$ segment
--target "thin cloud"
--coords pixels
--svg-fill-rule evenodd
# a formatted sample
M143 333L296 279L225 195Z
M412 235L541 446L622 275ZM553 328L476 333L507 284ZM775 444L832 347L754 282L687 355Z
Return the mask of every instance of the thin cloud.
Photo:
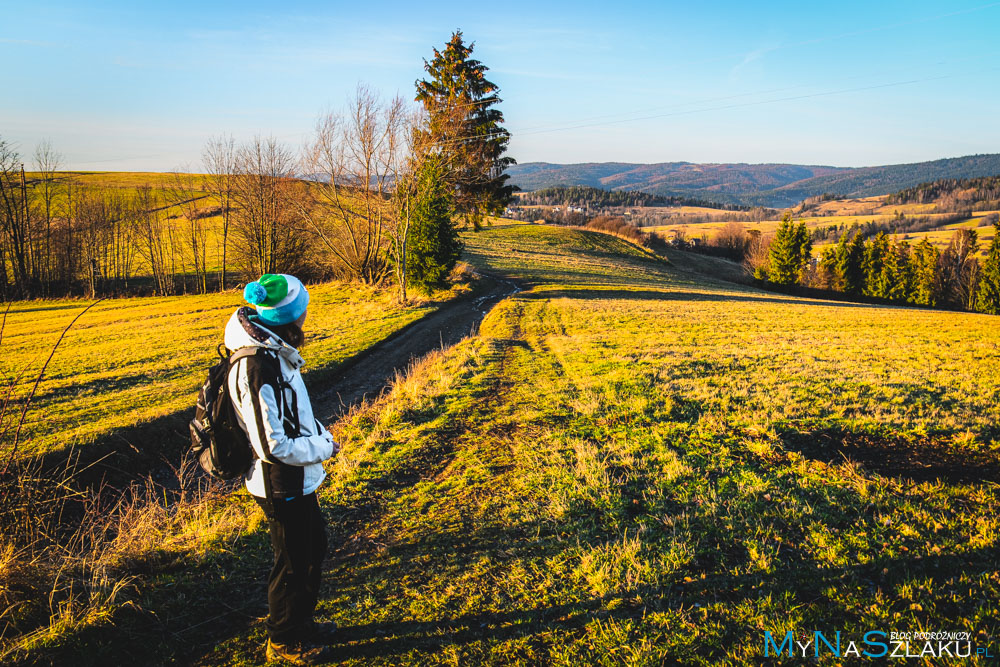
M740 62L731 69L729 75L731 79L739 78L749 66L756 62L761 60L765 55L776 50L781 47L772 45L755 49L745 54Z

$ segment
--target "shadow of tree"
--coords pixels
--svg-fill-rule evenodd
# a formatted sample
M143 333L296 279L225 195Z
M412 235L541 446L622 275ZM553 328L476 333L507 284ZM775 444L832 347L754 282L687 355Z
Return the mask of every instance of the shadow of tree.
M1000 481L1000 453L962 448L954 445L949 438L925 436L917 437L900 434L879 434L832 427L813 431L784 431L779 434L784 446L809 458L827 463L841 463L845 461L854 461L875 474L913 482L940 481L952 484L968 484Z

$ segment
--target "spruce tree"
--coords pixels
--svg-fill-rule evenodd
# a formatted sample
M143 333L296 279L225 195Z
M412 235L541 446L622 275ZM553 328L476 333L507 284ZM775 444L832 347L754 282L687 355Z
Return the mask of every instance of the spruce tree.
M800 283L806 284L806 273L809 269L812 256L812 241L811 236L805 223L801 221L794 227L793 242L797 255L798 269L798 278Z
M913 288L914 275L911 260L911 249L909 243L904 240L894 244L891 250L891 262L893 270L890 282L888 296L892 300L904 302L908 300Z
M830 268L834 276L834 282L830 283L832 288L839 291L846 291L844 270L848 264L849 251L851 238L849 232L842 232L837 244L831 254L828 260Z
M884 269L886 257L889 253L889 246L888 237L883 233L879 233L865 244L863 267L865 282L864 295L885 298L889 292Z
M406 258L407 266L407 279L414 285L425 290L442 284L460 257L462 246L452 220L452 199L440 156L430 156L422 166L417 182L416 193L410 209L411 225Z
M514 159L505 155L510 135L503 125L503 113L495 107L500 103L499 88L485 77L488 67L471 57L475 43L465 43L461 31L455 31L443 51L435 49L433 58L423 64L429 78L416 81L416 100L424 105L428 119L428 129L420 134L419 140L435 147L443 157L446 177L455 190L453 203L456 211L479 229L484 216L501 212L511 199L515 187L507 184L506 168L516 163Z
M994 223L995 235L993 239L984 265L980 274L979 284L976 297L976 310L983 313L1000 315L1000 221Z
M822 287L832 290L842 290L842 280L838 270L838 255L839 243L838 246L831 246L827 247L823 250L819 264L821 276Z
M925 238L914 246L912 255L913 277L913 289L910 301L918 305L937 306L935 286L937 279L939 251Z
M771 282L781 285L790 285L795 283L799 276L802 265L801 253L802 249L802 241L796 227L793 223L790 214L786 213L783 217L769 250L769 264L767 272L767 279Z
M843 252L839 257L839 264L838 268L843 281L844 291L849 294L858 295L862 294L865 288L864 258L865 252L864 240L860 231L855 231L850 242L845 244Z

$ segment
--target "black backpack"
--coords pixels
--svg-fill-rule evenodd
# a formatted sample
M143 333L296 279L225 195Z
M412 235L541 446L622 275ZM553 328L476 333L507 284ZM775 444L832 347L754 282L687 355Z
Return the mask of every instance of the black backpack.
M194 419L190 421L191 448L201 467L214 478L222 480L231 480L246 474L252 466L255 456L246 432L240 427L229 392L228 383L229 371L238 360L256 355L259 347L246 347L224 356L220 348L220 360L208 371L208 378L198 395Z

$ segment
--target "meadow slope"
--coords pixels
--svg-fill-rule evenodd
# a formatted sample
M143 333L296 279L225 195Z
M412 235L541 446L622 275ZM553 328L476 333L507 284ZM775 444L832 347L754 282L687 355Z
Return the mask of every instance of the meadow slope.
M995 316L852 304L787 297L689 276L624 241L595 233L538 226L508 226L465 235L468 260L482 269L519 279L526 289L491 310L477 336L430 357L381 399L350 414L334 430L345 447L321 496L334 545L319 613L344 627L338 648L346 664L461 664L522 662L560 664L740 664L761 662L764 631L842 631L847 639L867 630L962 630L996 650L1000 576L997 572L1000 364ZM264 630L258 625L202 656L201 664L260 664Z
M21 454L37 454L88 445L118 429L147 423L192 407L207 368L214 363L226 321L243 300L237 290L207 295L110 299L97 304L70 329L59 347L36 394L24 428ZM426 300L403 308L396 303L393 292L329 282L311 287L310 323L316 330L310 341L309 368L327 371L436 308ZM59 334L90 301L68 299L15 302L8 311L2 333L5 374L20 377L19 393L27 393Z

